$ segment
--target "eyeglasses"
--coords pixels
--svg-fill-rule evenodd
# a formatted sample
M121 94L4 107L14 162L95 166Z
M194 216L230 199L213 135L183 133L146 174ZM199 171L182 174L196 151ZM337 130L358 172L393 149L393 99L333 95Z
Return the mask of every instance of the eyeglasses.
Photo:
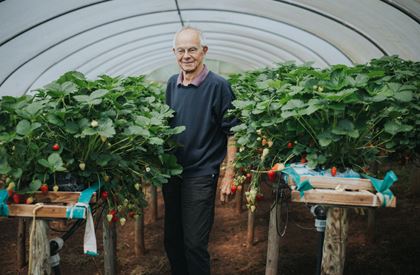
M178 48L175 50L175 54L178 56L182 56L187 53L191 55L194 55L198 53L199 51L199 49L195 47L193 47L191 48L186 49L182 48Z

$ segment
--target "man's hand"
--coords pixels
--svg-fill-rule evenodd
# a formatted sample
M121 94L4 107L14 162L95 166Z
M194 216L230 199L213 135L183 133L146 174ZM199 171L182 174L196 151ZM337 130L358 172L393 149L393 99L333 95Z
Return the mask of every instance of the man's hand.
M221 192L220 193L220 200L223 202L228 202L232 194L231 189L235 175L234 166L234 162L237 149L236 148L236 143L232 135L228 139L227 155L226 160L226 169L220 185Z
M232 194L231 189L231 187L233 183L233 176L226 176L226 173L225 176L222 178L220 186L220 200L223 202L228 202L230 199Z

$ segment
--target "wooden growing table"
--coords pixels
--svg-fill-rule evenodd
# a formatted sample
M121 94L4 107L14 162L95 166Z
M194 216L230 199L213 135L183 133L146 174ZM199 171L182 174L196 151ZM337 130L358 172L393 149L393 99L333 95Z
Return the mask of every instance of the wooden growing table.
M348 208L360 207L372 209L384 206L387 207L396 207L396 197L384 205L382 195L376 192L370 180L366 179L319 176L299 176L302 181L308 179L313 187L313 189L305 191L303 196L296 190L296 186L290 176L288 184L291 190L291 202L322 205L328 209L327 212L325 234L322 257L321 274L342 274L343 272L345 257L345 251L348 228ZM270 214L266 268L265 275L276 275L278 271L279 244L280 238L277 233L276 227L277 215L281 209L281 205L276 202L276 207L272 207Z
M35 201L38 203L43 203L42 207L36 211L36 218L63 219L67 219L67 212L69 208L76 204L80 196L81 192L49 192L45 194L39 192L35 192L33 196ZM8 204L10 218L11 217L33 217L33 211L38 205L32 204ZM92 196L91 203L94 203L96 200L96 196Z
M83 207L77 207L77 203L81 196L82 192L53 192L51 191L45 194L41 192L36 192L32 195L37 204L7 204L8 213L7 217L15 217L19 218L17 248L17 263L20 270L25 265L26 261L26 247L25 249L26 237L25 220L22 218L33 218L46 220L69 219L69 212L73 208L74 219L86 219L86 209ZM103 229L104 257L104 266L105 274L116 274L116 233L115 224L110 224L104 216L103 218ZM89 203L96 203L96 192L92 192L91 198L89 193L88 195L90 200ZM27 274L31 274L30 269ZM37 260L41 259L33 259Z

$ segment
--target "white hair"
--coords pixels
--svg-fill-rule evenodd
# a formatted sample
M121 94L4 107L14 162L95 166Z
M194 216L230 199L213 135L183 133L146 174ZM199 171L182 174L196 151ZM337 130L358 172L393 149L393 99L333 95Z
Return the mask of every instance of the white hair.
M176 39L178 35L182 32L187 30L191 30L197 32L199 36L200 44L202 47L207 46L203 33L200 29L190 26L185 26L183 27L175 33L173 40L173 48L177 47L176 46Z

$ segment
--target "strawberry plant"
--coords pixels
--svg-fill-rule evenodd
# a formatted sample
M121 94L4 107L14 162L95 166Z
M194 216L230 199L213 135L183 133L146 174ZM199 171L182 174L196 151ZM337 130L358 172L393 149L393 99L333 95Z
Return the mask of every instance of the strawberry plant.
M230 112L239 118L241 123L233 129L239 147L236 166L245 170L254 167L258 171L267 171L274 163L303 162L313 169L329 169L334 166L337 172L350 168L359 172L367 171L366 167L375 163L380 163L388 158L399 158L407 155L412 159L419 150L420 138L419 126L420 122L420 62L405 61L395 56L372 60L370 63L351 67L336 64L330 68L321 70L307 65L298 66L292 63L284 63L275 68L263 69L231 76L230 81L237 97L233 103L236 108ZM258 187L258 175L253 177L251 186ZM271 173L268 178L273 179Z
M120 206L119 214L131 211L141 212L141 208L145 206L144 196L139 185L147 182L159 186L167 181L170 176L179 174L183 171L170 151L175 145L170 143L170 137L183 131L183 127L171 128L168 121L174 113L164 102L163 88L155 83L146 82L143 77L114 78L107 76L101 76L96 80L87 80L82 73L68 72L52 83L34 92L32 96L11 97L7 96L0 99L0 174L5 175L16 183L16 192L29 193L39 189L42 183L49 181L54 185L54 190L58 190L57 182L65 173L86 186L99 181L103 190L107 190L107 201L112 209Z

